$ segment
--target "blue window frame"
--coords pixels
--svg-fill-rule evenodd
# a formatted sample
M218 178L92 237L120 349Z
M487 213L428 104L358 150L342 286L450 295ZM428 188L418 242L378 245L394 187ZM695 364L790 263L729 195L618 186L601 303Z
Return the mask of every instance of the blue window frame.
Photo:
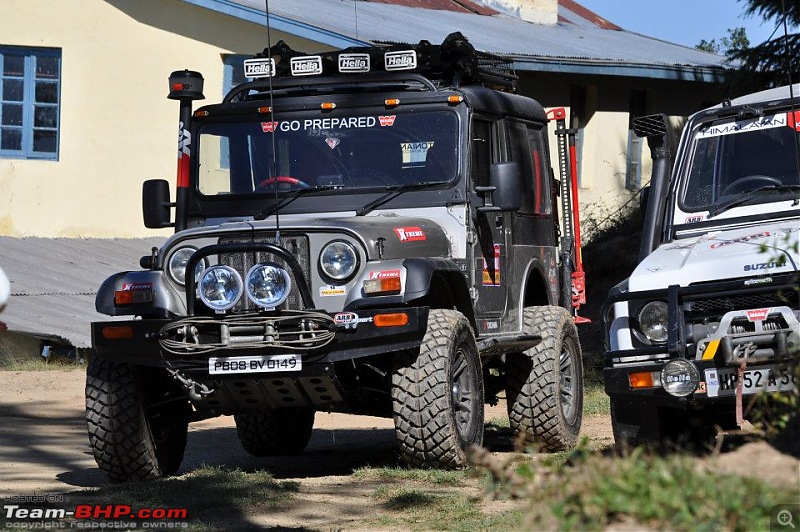
M0 46L0 157L9 158L57 160L59 145L61 62L61 49Z

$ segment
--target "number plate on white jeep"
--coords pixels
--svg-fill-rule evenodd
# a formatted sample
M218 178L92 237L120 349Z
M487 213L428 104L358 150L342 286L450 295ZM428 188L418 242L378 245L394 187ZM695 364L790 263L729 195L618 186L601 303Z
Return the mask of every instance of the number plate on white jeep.
M773 365L771 366L763 366L746 369L743 374L742 380L743 388L743 394L747 395L762 392L791 391L796 384L795 379L787 367ZM724 368L722 369L705 369L705 376L708 397L718 397L735 396L739 371L735 368Z
M302 359L297 355L290 354L286 355L250 356L209 358L209 374L215 375L224 374L257 373L268 372L298 371L302 369Z

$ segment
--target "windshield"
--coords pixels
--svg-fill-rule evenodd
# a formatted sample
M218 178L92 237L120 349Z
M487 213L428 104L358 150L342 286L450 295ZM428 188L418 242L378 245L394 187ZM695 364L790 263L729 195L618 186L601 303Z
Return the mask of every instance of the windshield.
M266 114L261 120L252 122L214 122L201 126L197 151L198 171L197 188L205 196L286 192L319 186L334 189L379 189L408 183L445 182L454 179L457 173L458 117L455 112L443 110L384 115L352 114L310 118L303 115L289 117L282 115L271 122Z
M734 117L702 124L695 132L687 183L680 201L685 212L713 211L729 203L738 196L758 190L766 192L762 201L774 201L786 198L774 191L785 191L787 195L796 195L800 179L797 163L797 151L800 123L795 121L792 113L781 113L754 118L740 119Z

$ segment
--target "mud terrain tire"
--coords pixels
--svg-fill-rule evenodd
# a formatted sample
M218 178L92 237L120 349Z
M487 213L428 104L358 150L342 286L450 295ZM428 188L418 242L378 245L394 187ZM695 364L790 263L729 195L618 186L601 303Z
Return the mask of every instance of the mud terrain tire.
M88 362L86 385L86 417L90 444L97 464L106 477L114 482L153 479L176 474L183 459L186 442L188 423L188 402L182 396L168 376L156 370L145 369L105 360L93 355ZM162 405L161 409L151 405Z
M257 412L238 414L234 416L238 437L243 448L251 455L257 457L297 454L305 449L311 437L315 415L315 411L304 407L289 407Z
M506 358L506 383L507 405L510 425L515 431L522 445L536 443L542 451L551 452L568 449L576 445L582 421L583 395L583 370L581 349L577 331L572 316L564 308L553 306L525 307L523 318L523 334L538 334L542 336L542 342L522 353L509 354Z
M398 356L392 376L392 400L396 435L403 460L412 467L455 469L466 467L466 449L471 445L481 445L483 441L484 401L482 370L473 333L467 319L457 310L432 309L429 314L427 331L418 352L406 353Z

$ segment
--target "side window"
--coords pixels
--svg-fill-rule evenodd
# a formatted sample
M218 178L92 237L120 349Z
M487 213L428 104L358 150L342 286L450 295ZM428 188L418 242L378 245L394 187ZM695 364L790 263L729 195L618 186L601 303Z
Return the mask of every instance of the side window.
M56 49L11 47L0 46L0 157L31 159L46 159L57 160L59 141L61 51Z
M509 143L511 151L511 161L517 163L519 170L522 183L522 187L521 208L519 212L522 214L531 214L535 212L535 201L534 192L535 186L538 181L533 161L533 155L529 148L528 131L524 123L515 121L511 121L508 128L509 132Z
M528 125L527 129L528 137L528 146L532 157L534 172L534 188L533 203L534 207L533 214L550 215L552 212L553 201L551 185L552 185L550 167L549 152L545 141L547 130L541 126Z
M470 171L472 178L473 186L489 186L489 171L492 160L491 122L481 119L475 118L472 122L471 141L471 150L472 154L470 164Z
M550 181L549 160L543 137L545 131L541 126L514 121L509 124L512 160L518 163L522 180L521 214L548 215L552 210L552 201Z

